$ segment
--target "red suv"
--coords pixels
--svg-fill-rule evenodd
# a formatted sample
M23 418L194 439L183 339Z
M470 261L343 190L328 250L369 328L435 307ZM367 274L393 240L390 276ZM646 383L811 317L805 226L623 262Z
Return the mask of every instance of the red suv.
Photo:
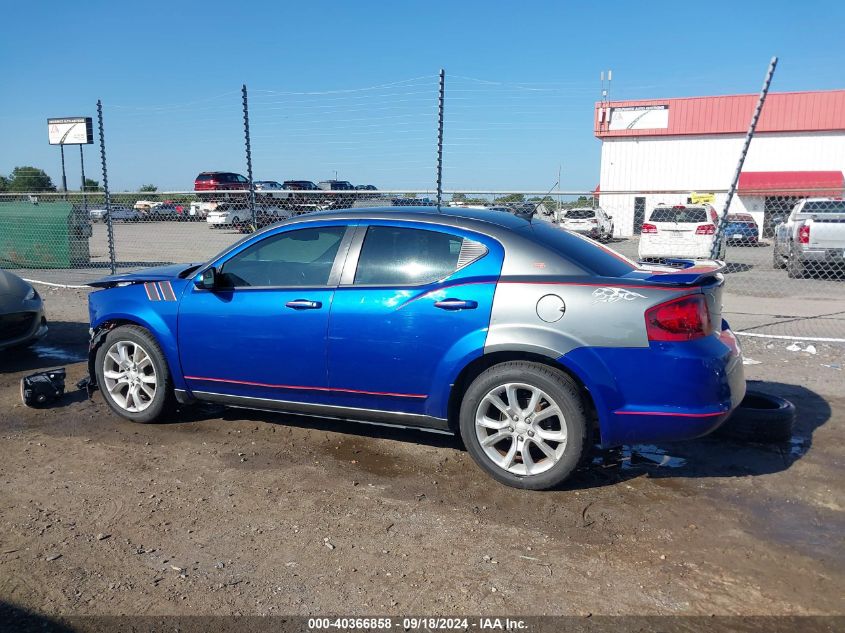
M247 178L239 174L230 172L202 172L195 178L194 191L233 190L249 190L249 182Z

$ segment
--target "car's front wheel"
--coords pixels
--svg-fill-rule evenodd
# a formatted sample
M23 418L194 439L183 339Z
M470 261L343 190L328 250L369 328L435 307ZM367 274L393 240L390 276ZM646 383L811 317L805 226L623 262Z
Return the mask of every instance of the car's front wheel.
M460 413L460 433L469 453L480 466L501 483L518 488L540 490L552 488L560 484L571 475L587 452L589 436L586 417L579 389L573 380L561 371L534 362L512 361L493 366L479 375L465 392Z
M108 333L102 345L98 348L95 360L95 368L97 383L109 407L117 414L134 422L143 423L156 422L172 410L175 402L171 376L163 353L157 341L146 329L131 324L115 328Z

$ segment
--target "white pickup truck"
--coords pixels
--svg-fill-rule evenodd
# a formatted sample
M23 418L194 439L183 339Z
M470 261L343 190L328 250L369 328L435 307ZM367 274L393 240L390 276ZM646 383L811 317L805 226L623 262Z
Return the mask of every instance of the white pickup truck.
M830 198L810 198L801 201L795 206L786 221L775 226L775 239L773 245L773 264L775 268L786 268L789 278L802 278L809 271L825 268L845 273L845 200Z

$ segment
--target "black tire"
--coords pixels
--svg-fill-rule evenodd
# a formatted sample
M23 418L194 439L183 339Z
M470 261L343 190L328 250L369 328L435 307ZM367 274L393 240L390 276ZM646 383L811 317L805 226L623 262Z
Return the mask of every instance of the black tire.
M463 395L460 411L460 433L467 450L479 466L499 482L512 487L533 490L545 490L559 486L575 471L587 454L590 438L586 413L578 385L565 373L538 363L523 361L510 361L493 366L480 374L471 384ZM520 475L512 473L497 465L486 455L476 434L475 421L476 412L483 398L492 390L507 383L522 383L538 388L547 394L557 404L563 415L562 423L566 425L566 442L562 454L550 469L535 475Z
M718 429L717 434L730 439L760 443L780 443L789 441L792 436L796 413L795 406L789 401L782 398L754 390L748 390L742 402L729 419Z
M176 403L170 371L160 346L150 332L144 328L134 325L124 325L113 329L108 333L97 351L95 359L95 371L97 383L108 406L118 415L133 422L146 424L162 421L175 410ZM140 344L147 353L155 370L157 380L155 393L149 405L140 412L129 412L116 403L105 387L104 372L104 362L107 351L120 340Z
M786 266L782 256L778 252L778 248L775 242L772 247L772 264L774 269L784 269Z
M798 256L792 251L790 251L786 265L787 269L787 274L789 278L798 279L804 278L806 273L805 266Z

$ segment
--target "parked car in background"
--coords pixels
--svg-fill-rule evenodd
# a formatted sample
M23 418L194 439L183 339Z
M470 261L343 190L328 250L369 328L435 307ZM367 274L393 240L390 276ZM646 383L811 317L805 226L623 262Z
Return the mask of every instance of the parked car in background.
M751 214L743 213L728 214L725 219L723 230L727 244L742 244L757 245L759 236L759 227Z
M157 220L176 219L180 214L182 207L170 202L162 202L160 203L156 203L152 206L144 214L144 219L151 220Z
M810 271L826 269L845 275L845 200L830 198L811 198L800 201L793 209L786 221L775 227L775 238L773 244L773 264L775 268L786 268L789 278L802 278Z
M543 489L557 486L588 460L591 447L680 440L703 436L720 426L745 396L743 361L737 341L721 314L723 280L719 265L645 270L598 243L551 224L491 211L420 208L380 208L312 214L266 228L202 264L181 264L110 276L89 284L100 290L89 294L91 379L113 412L141 424L164 420L178 403L205 402L459 433L472 459L495 480L518 488Z
M4 270L0 269L0 351L29 344L45 336L48 329L42 299L33 286L16 275Z
M276 181L268 181L254 181L254 188L256 192L264 192L281 191L286 188L280 183Z
M220 202L207 212L205 217L207 224L212 228L227 227L239 227L243 224L248 224L251 220L251 212L249 208L244 205L224 202Z
M369 184L363 184L361 185L355 185L354 188L356 191L365 192L378 192L377 188L373 185ZM379 197L379 193L362 193L355 196L356 200L367 199L371 199Z
M202 172L195 178L194 189L196 191L242 190L246 190L250 187L248 179L240 174L232 172Z
M110 215L112 222L116 222L120 221L127 222L137 222L143 219L143 215L135 209L130 208L124 205L110 205L109 212L105 208L89 209L89 216L92 222L105 222Z
M702 259L712 259L714 252L714 244L719 241L715 250L715 259L724 259L725 245L724 233L717 237L718 214L712 205L657 205L649 214L642 226L638 255L641 260L656 261L675 258Z
M606 241L612 239L614 226L611 217L602 208L577 207L575 208L562 210L559 223L562 228L583 234L600 241Z
M315 182L304 180L286 180L283 184L284 189L294 191L316 191L320 189Z
M355 185L354 188L355 190L370 191L377 191L377 189L374 185L368 184L366 185Z
M347 194L345 195L341 192L350 191L354 191L355 187L348 181L334 180L326 180L317 183L318 188L326 192L326 196L324 200L333 208L348 208L352 206L355 199L355 194Z

